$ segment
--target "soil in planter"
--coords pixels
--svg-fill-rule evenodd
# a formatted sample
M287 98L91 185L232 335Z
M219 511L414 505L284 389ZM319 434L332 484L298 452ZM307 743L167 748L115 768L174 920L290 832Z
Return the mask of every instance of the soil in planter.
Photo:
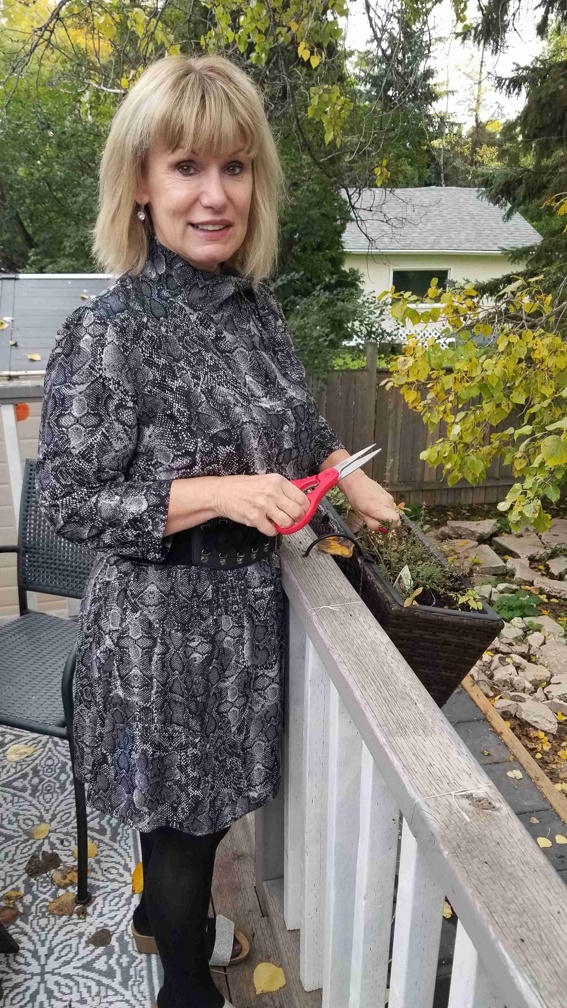
M402 596L409 597L418 587L422 589L415 598L415 604L469 612L476 610L467 602L458 603L458 597L472 591L472 585L458 572L438 561L429 549L414 535L409 527L403 523L397 528L387 529L385 523L383 532L374 532L363 525L352 510L346 497L338 488L333 488L328 494L329 502L349 527L361 548L375 559L383 577L393 585L403 567L408 566L412 577L412 587L408 590L398 581L396 588ZM483 607L479 604L478 611Z

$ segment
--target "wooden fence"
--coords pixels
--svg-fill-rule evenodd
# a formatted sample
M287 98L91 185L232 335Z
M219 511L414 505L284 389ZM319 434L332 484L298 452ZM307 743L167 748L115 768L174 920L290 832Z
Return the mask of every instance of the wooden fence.
M447 1008L565 1008L567 983L565 884L330 556L312 550L307 558L302 554L315 535L307 528L284 540L281 553L283 582L288 602L288 647L282 785L276 799L256 811L257 892L281 943L299 945L301 984L314 1000L290 994L290 1003L317 1005L314 993L319 990L323 1008L383 1008L389 987L388 1008L433 1008L445 898L458 918Z
M452 487L448 487L440 466L432 467L419 458L420 452L444 435L447 425L442 423L430 431L419 414L408 407L398 389L381 387L379 383L390 375L388 369L376 369L376 345L369 345L366 369L333 371L324 378L310 376L309 383L319 409L351 452L375 442L382 450L364 470L390 491L398 501L403 498L407 504L424 502L428 505L495 503L503 499L509 488L515 481L509 465L503 465L499 458L494 459L483 482L473 485L462 479ZM509 426L512 421L508 418L491 430L500 430Z

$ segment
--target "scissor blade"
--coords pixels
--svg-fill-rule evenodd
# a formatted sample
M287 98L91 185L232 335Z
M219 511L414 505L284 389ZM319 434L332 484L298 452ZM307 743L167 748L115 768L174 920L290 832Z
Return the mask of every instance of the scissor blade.
M360 452L355 455L350 457L337 465L333 467L338 470L341 479L348 475L367 463L372 458L382 449L378 447L376 450L363 455L362 458ZM367 448L363 450L367 453Z

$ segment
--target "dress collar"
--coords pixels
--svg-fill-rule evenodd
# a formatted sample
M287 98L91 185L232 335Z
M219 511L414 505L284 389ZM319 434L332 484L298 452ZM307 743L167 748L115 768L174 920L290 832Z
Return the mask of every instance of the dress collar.
M159 282L171 294L181 297L184 303L195 309L210 311L217 308L235 293L242 292L244 296L253 299L255 292L252 282L240 274L238 270L228 264L223 264L221 273L212 272L195 267L184 258L161 243L152 232L149 242L149 254L140 276L150 281Z

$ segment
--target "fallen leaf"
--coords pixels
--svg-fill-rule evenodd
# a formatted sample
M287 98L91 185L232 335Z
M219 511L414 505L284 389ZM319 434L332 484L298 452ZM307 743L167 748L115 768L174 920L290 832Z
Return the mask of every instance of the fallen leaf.
M88 942L96 947L104 947L111 944L112 936L111 932L108 929L104 928L96 931L88 940Z
M28 757L35 752L35 747L22 743L14 743L8 747L5 753L6 759L9 762L18 762Z
M140 894L143 890L143 863L139 862L132 873L132 892L135 894Z
M47 907L48 911L57 916L63 916L70 915L74 912L76 903L74 893L63 893L50 902Z
M316 548L323 552L328 554L348 557L352 556L354 549L354 544L347 539L335 536L324 540L316 544Z
M555 842L558 844L567 844L567 837L566 837L562 835L559 834L555 835Z
M5 904L11 904L23 896L23 891L16 889L12 889L5 894L2 899Z
M35 840L45 839L50 830L50 825L44 822L36 825L25 831L28 836Z
M76 866L66 865L62 865L53 871L51 876L54 883L58 888L67 888L71 885L76 885L78 881L78 870Z
M88 841L88 858L95 857L98 855L98 845L93 841ZM78 849L76 846L73 850L73 857L78 858Z
M31 353L33 354L27 354L28 359L34 361L39 361L42 359L40 354L36 353Z
M559 782L561 783L556 783L554 784L555 788L561 792L567 792L567 783L563 782Z
M520 779L524 776L523 775L520 770L517 769L510 771L507 772L507 776L508 776L515 779Z
M0 923L7 926L15 922L22 913L14 907L8 906L0 906Z
M4 320L0 320L0 330L4 330L4 329L8 328L8 324Z
M539 819L538 819L534 816L529 819L530 823L539 823Z
M544 837L537 837L537 842L541 848L547 848L552 846L552 842L548 839Z
M443 911L443 917L447 919L449 919L453 914L453 912L451 906L448 901L444 900Z
M284 973L281 967L268 962L262 962L257 965L254 971L253 977L255 990L256 994L273 992L283 987L286 983Z
M42 851L41 854L33 854L28 861L25 868L26 872L30 878L34 878L46 873L60 866L61 860L57 853L49 851Z

